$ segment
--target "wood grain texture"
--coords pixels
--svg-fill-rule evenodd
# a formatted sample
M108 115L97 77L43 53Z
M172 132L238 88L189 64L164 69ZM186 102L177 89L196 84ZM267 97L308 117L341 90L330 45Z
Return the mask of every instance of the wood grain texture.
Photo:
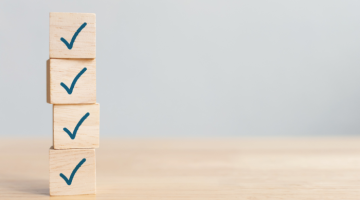
M66 13L50 12L50 28L49 32L50 34L49 38L50 42L50 58L96 58L96 15L92 13ZM63 37L69 43L70 43L74 34L78 29L85 21L88 24L81 31L76 38L76 39L71 50L69 50L65 44L59 39Z
M96 60L78 59L50 59L49 64L48 71L50 78L48 78L48 103L53 104L92 104L96 103ZM77 81L73 90L72 94L68 94L66 90L60 85L62 81L66 86L70 88L72 83L74 79L85 66L87 69L81 76Z
M285 199L298 200L358 200L360 195L360 138L352 137L348 138L307 138L278 139L260 138L256 139L242 138L214 139L156 139L149 140L141 139L101 139L102 147L96 150L97 174L97 195L90 195L51 197L50 199L69 199L78 200L82 199L113 200L121 199L132 200L273 200ZM15 200L29 199L38 200L49 199L48 171L48 148L51 144L51 139L12 139L0 138L0 200Z
M49 58L46 62L46 102L50 103L50 60Z
M100 114L100 104L88 104L86 105L53 105L53 139L54 143L53 145L54 149L60 149L83 148L99 148L99 136ZM62 129L67 128L74 135L74 130L80 120L87 112L89 115L83 122L77 131L74 139L69 138L71 137Z
M50 195L68 195L91 194L96 194L96 174L95 149L78 149L58 150L50 149L50 173ZM86 160L82 165L77 171L72 181L71 185L67 185L63 178L59 176L61 172L69 179L71 174L80 161L85 158Z

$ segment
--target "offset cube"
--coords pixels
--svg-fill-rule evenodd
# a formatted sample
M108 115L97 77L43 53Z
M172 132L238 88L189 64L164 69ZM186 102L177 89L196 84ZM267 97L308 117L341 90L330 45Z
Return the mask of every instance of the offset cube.
M50 15L50 38L50 58L96 58L96 15L89 13L65 13L52 12Z
M95 149L80 149L58 150L50 149L50 195L67 195L90 194L96 194L96 172Z
M100 104L90 104L88 105L53 105L53 144L54 149L60 149L83 148L99 148L99 134L100 112Z
M51 104L83 104L96 103L96 60L78 59L49 59L47 63L47 102Z

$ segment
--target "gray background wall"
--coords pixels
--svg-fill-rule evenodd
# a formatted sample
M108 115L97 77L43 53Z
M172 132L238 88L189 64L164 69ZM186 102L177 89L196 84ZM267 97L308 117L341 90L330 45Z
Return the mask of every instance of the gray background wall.
M97 14L97 97L101 107L101 137L131 137L274 136L360 135L360 1L303 0L299 1L276 0L272 1L257 0L251 1L212 1L208 0L148 1L46 1L2 1L0 7L0 136L52 136L52 106L45 102L45 66L49 51L49 12L88 12Z

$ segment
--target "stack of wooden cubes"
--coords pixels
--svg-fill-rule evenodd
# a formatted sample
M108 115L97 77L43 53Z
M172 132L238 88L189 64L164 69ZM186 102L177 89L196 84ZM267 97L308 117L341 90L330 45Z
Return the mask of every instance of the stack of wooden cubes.
M87 13L50 13L50 58L47 62L47 102L53 105L53 147L50 148L50 195L63 195L96 194L96 171L95 148L99 148L99 129L100 107L96 100L96 15Z

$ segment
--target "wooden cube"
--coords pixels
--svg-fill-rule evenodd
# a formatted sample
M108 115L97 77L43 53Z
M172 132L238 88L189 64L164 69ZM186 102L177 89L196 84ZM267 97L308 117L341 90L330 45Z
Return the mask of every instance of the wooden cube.
M96 15L89 13L65 13L51 12L50 15L50 37L49 35L50 43L50 58L96 58Z
M49 154L50 152L50 195L68 195L91 194L96 194L96 168L95 153L95 149L77 149L59 150L55 150L51 148Z
M54 149L60 149L83 148L99 148L99 133L100 111L100 104L89 104L87 105L53 105L53 145Z
M96 103L96 60L80 59L50 59L47 63L47 102L51 104L83 104Z

